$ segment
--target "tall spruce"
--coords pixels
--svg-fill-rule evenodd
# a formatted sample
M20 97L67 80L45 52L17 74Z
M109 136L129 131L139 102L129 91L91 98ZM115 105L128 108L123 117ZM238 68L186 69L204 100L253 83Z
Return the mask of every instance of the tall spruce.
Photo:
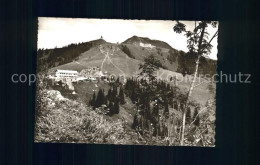
M94 109L96 106L96 95L94 91L92 98L90 102L90 105L93 106Z
M107 96L107 100L110 101L111 101L112 94L111 87L108 91Z
M119 106L119 99L115 99L114 110L114 112L113 110L114 114L118 114L120 109Z
M119 98L120 104L125 104L125 100L124 91L122 87L120 87Z
M114 113L114 106L113 102L109 102L108 109L109 107L109 114L111 117Z
M154 91L156 79L156 71L158 71L160 66L162 66L162 65L158 59L157 60L153 54L150 55L144 59L144 63L139 65L139 68L141 71L139 75L139 76L143 77L142 82L141 80L142 85L147 87L146 90L151 97L154 95L155 95L155 91Z
M103 104L105 103L105 99L104 94L102 89L99 89L99 90L96 101L96 106L99 107Z
M134 88L132 88L132 90L130 98L134 104L137 100L137 95Z
M169 114L169 108L168 103L169 105L168 100L169 99L165 99L164 106L165 110L164 108L164 112L165 114Z

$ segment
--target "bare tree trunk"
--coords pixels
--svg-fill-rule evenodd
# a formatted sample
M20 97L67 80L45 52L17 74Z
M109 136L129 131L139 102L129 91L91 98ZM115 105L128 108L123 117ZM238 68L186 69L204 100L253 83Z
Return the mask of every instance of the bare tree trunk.
M206 24L205 22L200 36L198 48L198 57L196 61L196 66L194 74L194 77L192 83L191 83L189 91L187 95L186 101L184 107L183 112L182 129L181 134L180 145L183 145L184 143L185 126L186 118L187 108L189 101L189 97L191 96L193 88L194 88L194 84L195 84L198 71L199 63L202 51L201 52L202 48L201 50L202 41L203 39L206 26Z
M183 145L184 138L185 128L186 116L187 110L187 106L189 101L189 97L191 96L194 86L194 84L195 84L198 71L198 69L200 58L201 56L199 55L196 61L196 67L193 80L190 86L189 92L188 93L186 102L184 106L183 115L182 129L181 136L181 145Z

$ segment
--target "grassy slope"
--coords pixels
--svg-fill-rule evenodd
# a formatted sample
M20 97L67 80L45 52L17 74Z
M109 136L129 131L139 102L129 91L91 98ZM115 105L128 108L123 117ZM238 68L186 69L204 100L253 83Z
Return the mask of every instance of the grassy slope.
M162 65L168 68L168 70L175 71L177 70L178 64L177 60L173 63L172 64L168 61L167 57L169 54L169 49L164 49L160 48L161 50L159 54L159 51L157 49L153 48L153 49L141 47L142 46L138 46L131 44L123 44L129 49L131 53L135 58L135 59L143 61L144 59L145 58L149 56L150 54L154 54L158 60L162 63Z
M97 67L95 66L101 67L101 66L103 62L103 66L102 71L107 71L108 73L117 75L121 74L126 74L126 76L130 76L135 72L138 70L138 65L140 61L130 58L123 52L119 49L112 54L108 55L111 60L111 61L107 58L105 61L105 55L101 53L98 47L94 47L89 50L89 51L85 52L80 55L78 60L69 63L56 67L50 69L50 71L57 69L68 69L80 71L89 67ZM106 44L105 47L114 46L117 48L117 46L113 44Z

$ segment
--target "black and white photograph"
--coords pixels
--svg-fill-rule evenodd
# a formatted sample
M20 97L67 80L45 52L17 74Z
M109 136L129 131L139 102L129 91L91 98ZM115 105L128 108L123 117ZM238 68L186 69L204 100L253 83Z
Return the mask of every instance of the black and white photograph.
M218 42L218 21L149 20L103 19L79 18L38 17L37 66L37 81L36 85L34 143L71 143L133 145L182 146L215 147L216 125L216 85Z

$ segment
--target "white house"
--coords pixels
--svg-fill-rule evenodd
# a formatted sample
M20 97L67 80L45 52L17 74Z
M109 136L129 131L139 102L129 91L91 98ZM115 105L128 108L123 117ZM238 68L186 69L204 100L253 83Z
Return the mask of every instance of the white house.
M140 41L140 46L143 47L149 48L153 48L156 47L150 44L142 43Z
M78 76L78 72L73 70L63 70L57 69L55 72L55 76L58 77L77 77Z

